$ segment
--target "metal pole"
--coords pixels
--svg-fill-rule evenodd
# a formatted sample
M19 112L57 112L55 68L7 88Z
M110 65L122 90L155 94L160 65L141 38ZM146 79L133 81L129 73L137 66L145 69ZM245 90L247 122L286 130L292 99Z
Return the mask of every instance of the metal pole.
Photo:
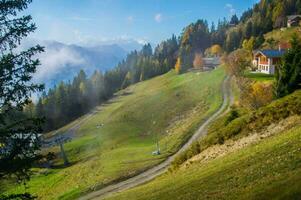
M70 164L69 163L68 159L64 150L63 144L61 141L60 145L61 155L64 161L64 165L66 166Z

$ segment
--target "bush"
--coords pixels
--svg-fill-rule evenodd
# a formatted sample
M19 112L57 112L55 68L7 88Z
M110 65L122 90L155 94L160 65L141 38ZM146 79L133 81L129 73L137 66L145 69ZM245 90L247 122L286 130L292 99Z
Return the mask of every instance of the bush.
M226 118L225 125L228 125L230 122L239 117L239 114L237 110L236 109L232 109L230 112L229 116Z

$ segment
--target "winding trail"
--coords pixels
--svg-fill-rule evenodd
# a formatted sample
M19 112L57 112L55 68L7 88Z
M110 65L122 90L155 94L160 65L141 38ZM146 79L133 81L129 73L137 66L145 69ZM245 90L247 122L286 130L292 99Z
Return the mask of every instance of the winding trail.
M127 189L132 188L141 184L145 183L166 172L169 166L175 158L177 156L184 151L188 149L190 145L201 137L207 134L207 126L213 121L226 111L227 111L230 106L233 102L233 96L231 92L230 81L231 79L228 77L226 77L222 84L223 102L219 109L212 115L206 119L203 123L190 139L189 139L187 143L180 148L176 153L166 159L166 160L154 167L133 177L121 182L107 186L101 189L87 194L79 198L79 200L83 200L100 199L106 197L115 193L123 191Z

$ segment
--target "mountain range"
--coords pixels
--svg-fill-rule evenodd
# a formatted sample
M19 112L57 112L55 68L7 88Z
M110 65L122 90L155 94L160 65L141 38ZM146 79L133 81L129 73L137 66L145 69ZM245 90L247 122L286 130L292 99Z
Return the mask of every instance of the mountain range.
M112 68L118 64L122 60L123 60L130 51L141 48L141 44L137 42L133 41L124 42L119 44L100 44L93 46L84 46L72 44L65 44L60 42L54 41L39 41L38 43L45 47L45 52L41 53L38 57L41 63L33 77L33 81L39 83L44 83L46 89L52 87L62 81L71 81L74 76L82 69L90 76L95 70L97 70L104 72ZM32 42L27 42L24 47L35 44Z

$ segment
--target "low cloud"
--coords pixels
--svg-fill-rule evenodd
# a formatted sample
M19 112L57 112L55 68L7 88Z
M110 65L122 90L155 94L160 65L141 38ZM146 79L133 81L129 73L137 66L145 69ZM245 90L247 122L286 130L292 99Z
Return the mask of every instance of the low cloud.
M34 81L41 82L54 77L62 72L62 70L66 68L66 66L74 66L83 65L87 62L77 53L66 47L58 48L47 48L46 46L45 52L39 55L39 58L42 64L42 65L38 67L36 72L34 75Z
M156 22L160 23L162 21L163 17L161 13L157 13L154 18Z

